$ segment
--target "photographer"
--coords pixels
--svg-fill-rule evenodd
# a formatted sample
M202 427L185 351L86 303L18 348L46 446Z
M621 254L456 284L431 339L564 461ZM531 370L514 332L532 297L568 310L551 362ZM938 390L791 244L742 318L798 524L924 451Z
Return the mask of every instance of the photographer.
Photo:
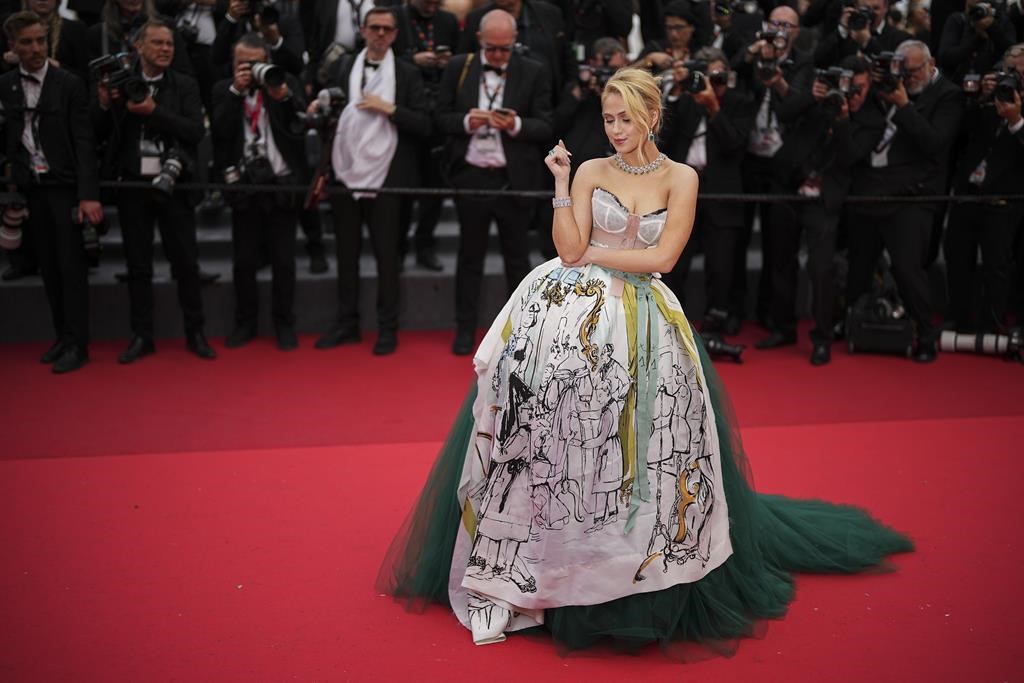
M1016 202L952 204L944 246L949 296L946 322L959 332L1005 332L1005 317L1009 303L1014 240L1024 217L1024 203ZM1017 194L1024 185L1024 120L1021 113L1021 101L1024 90L1024 76L1012 65L1012 58L1006 58L1002 72L986 74L982 82L980 99L969 104L966 116L967 144L958 161L953 177L953 192L958 195L986 195ZM979 247L981 254L980 278L983 293L981 314L975 317L972 326L971 305ZM1024 64L1024 54L1017 60Z
M665 6L662 19L665 38L649 41L638 57L635 66L648 69L655 73L667 74L676 62L686 60L703 45L697 37L695 16L688 3L680 0L676 0Z
M396 58L391 48L396 36L397 22L392 9L376 7L367 13L361 32L367 47L356 55L347 55L341 60L337 84L348 96L348 103L338 118L331 156L334 178L346 186L358 188L415 187L418 183L416 159L418 148L431 132L431 120L425 104L420 71L410 63ZM368 229L376 259L378 276L377 305L378 338L373 348L375 356L394 353L398 346L399 272L401 237L401 197L391 195L334 193L330 196L335 229L338 263L338 314L336 327L316 341L316 348L325 349L359 340L359 262L364 223ZM320 110L320 102L315 100L310 110Z
M102 21L89 27L87 35L88 39L90 62L102 56L134 52L137 32L149 19L158 17L153 0L106 0L102 13ZM186 42L175 32L172 36L174 43L174 57L170 68L180 73L194 76L194 69L188 56Z
M665 153L675 161L688 164L700 174L700 193L742 193L742 162L754 121L755 109L753 100L747 92L730 88L731 75L725 53L713 48L702 48L696 55L694 61L681 64L675 68L674 84L665 108L665 127L662 131ZM743 228L744 214L742 205L737 203L699 202L693 236L702 241L704 249L707 304L702 331L708 334L720 333L729 312L729 296L733 284L736 246ZM668 285L682 298L694 251L686 250L671 273L665 274Z
M232 70L233 58L233 46L246 34L259 31L270 50L270 61L297 76L303 72L301 27L297 18L290 15L282 16L275 2L263 0L230 0L225 18L219 26L212 48L212 62L220 75Z
M217 27L224 18L224 12L217 12L217 0L199 0L192 2L185 0L155 0L155 7L161 14L174 20L176 31L192 65L199 88L205 111L212 112L212 90L214 82L218 79L212 56L212 48L217 32Z
M552 4L561 5L568 38L576 46L583 46L587 51L586 58L593 57L592 48L595 42L603 37L612 37L616 39L625 39L632 30L633 12L632 0L563 0Z
M89 337L89 296L84 234L88 224L96 225L104 220L95 173L96 164L94 140L87 114L88 99L84 85L78 78L50 63L46 29L39 17L31 12L14 13L3 23L10 47L19 58L19 68L0 77L0 104L6 116L3 153L11 160L13 179L27 200L29 230L24 235L34 241L36 259L41 270L57 341L41 357L43 363L53 363L53 373L73 372L87 362Z
M886 119L885 131L865 164L854 173L851 195L945 195L948 159L963 116L964 104L962 90L940 75L927 45L918 41L905 41L895 52L895 62L901 65L902 76L892 80L889 69L874 69L875 90ZM852 303L869 291L871 278L883 248L888 250L898 291L917 328L917 348L913 358L919 362L932 362L937 356L937 332L931 320L933 310L929 280L925 265L929 250L934 215L937 209L934 205L907 203L881 203L877 204L858 204L850 210L848 301ZM879 55L875 63L887 59L887 55Z
M786 127L795 122L803 106L800 94L810 91L813 75L813 64L809 54L792 46L799 35L798 16L794 10L781 5L772 11L763 31L757 35L757 39L733 60L734 69L753 95L756 113L743 165L743 189L745 193L765 194L778 192L778 186L774 176L773 159L789 135ZM732 319L727 326L733 332L744 317L746 297L746 262L755 214L755 205L749 202L745 207L745 222L734 252L733 284L729 307ZM770 274L771 241L775 232L769 205L760 205L760 213L763 265L757 293L756 314L759 321L766 329L773 326L770 313L772 294Z
M866 160L881 136L885 122L877 107L868 105L871 87L871 63L859 57L848 57L836 67L819 71L810 93L805 95L806 109L775 159L776 174L785 193L818 198L815 202L779 203L773 206L773 223L776 227L771 258L774 297L773 316L778 329L757 344L758 349L775 348L796 342L796 308L801 234L807 239L807 270L811 287L814 327L810 334L813 345L810 361L813 366L830 362L833 337L834 285L834 259L841 208L849 188L852 166Z
M592 55L585 64L579 66L577 79L566 86L555 112L555 137L564 140L567 147L573 150L573 172L584 162L590 159L608 156L610 152L601 114L602 109L601 96L604 84L616 70L625 66L627 62L625 49L617 39L608 37L597 40L591 50Z
M844 58L858 54L869 55L884 51L893 51L900 44L911 37L905 32L889 24L887 17L890 7L888 0L842 0L843 6L836 29L825 34L814 53L814 63L819 68L826 68L837 64Z
M62 17L58 11L60 3L56 0L28 0L25 4L27 10L36 14L47 28L48 54L51 64L69 72L87 82L89 56L87 28L83 23ZM14 51L10 49L6 36L0 32L0 51L4 56L4 70L18 67L19 61Z
M999 58L1016 41L1016 34L1004 11L998 11L996 3L979 0L966 0L964 11L953 13L944 24L937 55L937 63L946 76L955 83L960 83L966 74L983 74L991 71Z
M153 181L153 188L120 190L117 205L128 271L128 285L133 339L118 359L122 364L131 363L155 351L153 340L153 224L159 224L162 245L176 283L179 302L183 311L187 348L202 359L217 357L204 336L194 209L184 192L174 188L175 182L186 180L196 147L205 133L199 91L195 80L170 68L174 55L173 29L165 21L149 20L139 29L135 46L139 62L130 68L130 81L110 88L112 74L97 75L97 98L92 112L99 139L109 141L104 166L105 177L129 181Z
M297 113L306 110L298 79L267 63L269 50L259 34L252 33L242 37L234 49L234 77L217 83L214 89L214 107L211 125L216 168L224 174L226 183L237 183L239 191L231 190L228 198L232 206L233 276L236 297L235 328L225 341L228 348L237 348L249 342L257 334L258 292L256 275L266 253L272 266L272 315L278 348L285 351L297 348L293 309L296 275L295 257L296 231L301 195L261 191L245 192L244 185L298 185L309 181L305 160L304 137Z

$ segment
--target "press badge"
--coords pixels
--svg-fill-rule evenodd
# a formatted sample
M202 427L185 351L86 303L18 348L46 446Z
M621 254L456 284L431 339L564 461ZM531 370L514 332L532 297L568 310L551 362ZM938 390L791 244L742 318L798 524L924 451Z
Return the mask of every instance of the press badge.
M47 161L41 151L37 149L32 152L31 157L32 166L34 174L37 176L49 173L50 169Z
M474 146L478 154L490 158L500 154L500 140L497 132L492 131L475 135Z
M973 185L979 186L983 184L986 176L987 164L987 160L982 160L980 164L976 167L969 177L968 182Z
M139 172L142 177L153 177L159 174L161 169L161 161L160 150L156 143L145 139L141 139L139 151L140 159L140 170Z

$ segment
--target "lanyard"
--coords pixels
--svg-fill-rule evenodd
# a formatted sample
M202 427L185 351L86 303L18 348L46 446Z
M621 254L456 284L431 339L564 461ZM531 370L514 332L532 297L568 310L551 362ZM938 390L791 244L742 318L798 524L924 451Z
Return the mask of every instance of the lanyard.
M244 104L245 116L249 120L250 130L258 140L261 136L259 130L259 122L262 109L263 96L262 95L262 90L257 90L255 98L255 104L251 107L247 97Z
M492 110L495 102L502 91L505 84L505 75L501 75L501 81L492 93L487 84L486 71L482 76L482 83L485 94L488 100L486 110Z
M425 19L419 19L412 22L418 36L421 45L425 51L434 52L434 30L432 21ZM426 31L423 30L425 25Z

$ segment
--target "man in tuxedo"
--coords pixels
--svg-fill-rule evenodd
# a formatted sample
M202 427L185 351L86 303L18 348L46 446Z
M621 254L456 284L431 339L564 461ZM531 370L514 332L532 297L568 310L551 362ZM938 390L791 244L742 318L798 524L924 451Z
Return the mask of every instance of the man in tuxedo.
M531 190L540 186L543 167L541 146L553 136L550 82L541 63L514 54L517 32L515 17L502 10L493 10L482 17L476 39L481 51L455 57L446 68L441 85L436 122L441 132L450 137L449 178L457 188ZM497 222L509 294L530 270L528 247L525 235L534 201L502 197L457 197L455 202L460 228L456 278L456 333L452 352L464 356L473 352L485 255L492 220Z
M926 43L910 40L900 45L896 53L903 56L903 77L890 92L875 87L885 118L884 132L866 163L855 172L851 188L852 195L939 195L945 192L950 150L957 135L964 112L964 100L961 89L940 75ZM937 355L937 331L931 321L933 310L926 264L929 251L935 206L919 204L861 204L850 211L848 302L852 303L869 290L872 275L883 249L888 249L899 294L917 328L917 347L913 358L919 362L933 362Z
M252 63L265 63L270 49L259 34L251 33L242 37L234 48L234 76L215 85L211 127L216 167L239 183L240 192L231 191L228 198L232 205L233 275L236 298L235 328L225 341L228 348L241 347L255 337L257 329L258 290L256 276L266 252L272 265L272 313L278 349L285 350L297 349L293 309L296 276L295 265L296 228L301 197L290 193L244 192L244 184L300 184L308 182L302 129L296 113L306 110L298 78L291 75L278 86L254 82Z
M814 58L816 66L823 68L836 65L844 58L858 54L871 55L884 51L894 51L898 45L910 38L909 34L889 24L887 17L889 10L889 0L857 0L857 7L844 7L835 30L828 31L815 49ZM854 28L849 26L851 18L858 13L870 14L870 20L864 25L860 25L856 20Z
M755 109L753 100L747 92L728 87L730 71L726 55L716 48L702 48L694 57L704 67L704 88L696 92L689 86L695 81L681 61L676 63L672 88L666 102L666 126L662 132L665 153L675 161L688 164L699 173L701 193L742 193L742 162L754 120ZM744 214L740 203L699 202L693 235L704 245L707 304L702 331L707 334L721 334L729 312L729 299L734 273L734 252L743 228ZM693 249L687 249L665 280L681 299L693 256Z
M334 81L333 73L341 54L354 54L364 47L361 27L368 13L377 3L373 0L306 0L303 4L313 7L315 19L307 24L308 30L305 35L309 59L307 67L307 81L317 88Z
M268 60L297 76L302 73L304 66L302 58L303 42L299 18L290 14L282 15L277 7L277 3L265 5L262 14L252 14L253 5L247 0L231 0L224 18L220 23L211 50L211 59L219 77L225 76L225 72L234 72L234 47L242 36L254 31L261 33L269 50Z
M10 159L15 181L28 200L28 234L35 244L35 254L41 271L55 329L56 342L41 357L43 363L52 363L55 374L78 369L88 361L89 297L82 229L85 222L99 224L103 218L95 172L96 166L93 135L87 113L88 102L84 82L49 62L47 31L39 16L27 11L11 15L3 24L9 46L19 59L18 69L0 76L0 102L6 115L4 150Z
M336 85L347 92L349 101L338 121L332 152L332 168L336 179L346 186L359 188L414 187L418 184L417 162L418 148L431 131L431 121L427 110L419 71L413 64L397 58L391 48L396 38L397 22L392 8L376 7L367 13L360 31L367 46L356 55L346 55L341 61ZM399 269L401 238L401 198L393 195L335 193L331 195L338 263L338 316L336 326L316 342L316 348L325 349L359 340L359 261L364 223L368 229L376 259L378 280L377 301L378 338L373 348L375 355L386 355L396 351L399 304Z
M196 146L205 133L199 90L195 80L170 68L174 55L173 29L166 22L150 19L139 30L135 44L139 62L132 69L149 89L143 102L128 101L118 89L109 89L106 77L98 83L93 118L100 138L108 141L104 170L105 176L127 181L156 180L175 174L180 182L187 179L196 156ZM184 317L187 348L203 360L217 357L204 336L194 206L185 192L175 189L168 193L156 188L122 189L117 202L127 264L132 335L130 345L117 359L126 365L154 352L153 335L153 225L158 224L164 251L170 263Z

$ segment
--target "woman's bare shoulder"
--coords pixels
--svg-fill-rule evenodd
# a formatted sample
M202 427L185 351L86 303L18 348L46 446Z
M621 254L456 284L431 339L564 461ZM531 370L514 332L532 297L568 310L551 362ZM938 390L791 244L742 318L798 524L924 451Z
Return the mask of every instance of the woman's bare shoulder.
M696 171L690 166L684 163L672 162L667 178L670 198L675 194L687 196L695 195L699 184L699 177Z

